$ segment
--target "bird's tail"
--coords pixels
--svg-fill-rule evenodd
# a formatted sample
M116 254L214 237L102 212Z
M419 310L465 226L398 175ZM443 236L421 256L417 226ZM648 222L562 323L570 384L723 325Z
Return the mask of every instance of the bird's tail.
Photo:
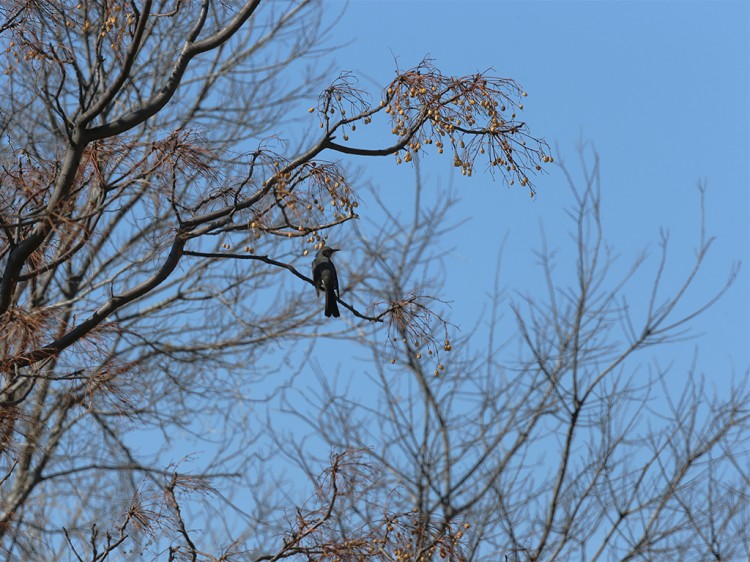
M332 316L337 318L341 316L338 307L336 297L332 290L331 292L326 292L325 307L325 316L330 317Z

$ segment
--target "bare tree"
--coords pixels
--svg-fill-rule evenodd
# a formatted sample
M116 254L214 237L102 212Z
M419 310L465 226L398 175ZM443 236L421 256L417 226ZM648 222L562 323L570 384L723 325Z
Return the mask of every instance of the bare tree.
M259 445L265 429L251 423L257 385L278 368L272 361L274 347L309 336L323 320L297 262L325 242L329 231L357 219L358 187L352 182L345 158L393 155L400 164L431 148L447 155L468 176L481 158L506 181L533 190L530 177L552 158L517 116L524 93L514 81L482 74L447 77L429 63L399 73L374 102L346 72L329 84L304 59L315 58L325 30L319 4L305 0L236 3L171 0L73 2L14 0L0 7L0 40L5 72L0 90L0 128L4 137L0 190L0 373L0 535L5 559L102 560L115 556L136 558L144 550L172 559L319 557L404 554L459 556L459 533L451 522L383 511L367 528L354 526L343 543L331 526L340 503L355 494L345 483L359 473L349 454L330 458L328 475L311 483L319 494L289 522L290 536L281 541L284 517L296 502L273 494L266 451ZM428 322L435 317L425 293L394 293L373 312L339 301L361 324L410 331L438 350ZM185 434L199 437L211 452L196 474L165 463ZM356 130L372 123L386 125L394 136L372 147L356 144ZM320 89L312 131L298 105ZM135 445L145 436L162 438L165 448L147 457ZM190 512L189 501L197 495L213 499L199 504L200 516ZM353 293L364 281L353 276L341 294ZM243 503L229 495L247 489L253 499ZM242 481L230 494L218 483ZM417 552L406 548L412 535L420 538ZM192 531L197 523L208 528L199 540Z
M606 242L602 213L598 158L583 162L582 180L562 166L573 200L569 213L572 247L541 247L537 276L546 280L547 294L508 291L496 276L487 328L478 327L467 334L450 332L439 355L406 328L398 327L389 346L368 337L356 338L372 355L355 377L366 380L365 400L351 390L346 375L337 380L321 373L317 400L301 410L299 395L290 389L285 395L286 411L335 449L362 449L379 472L369 492L371 507L355 497L338 515L345 521L356 511L366 521L378 519L373 507L387 503L395 510L411 510L424 519L467 526L463 557L474 560L745 560L750 554L750 508L747 436L750 429L750 393L746 375L733 383L729 393L717 393L693 365L687 373L667 368L658 359L670 344L691 337L696 318L725 294L737 275L738 265L731 268L725 281L693 309L686 308L685 296L700 275L712 242L702 223L697 226L695 259L683 281L671 283L668 236L660 237L656 260L639 254L629 267L615 261L622 253ZM428 211L415 204L414 214L389 223L377 239L367 238L369 284L388 302L408 285L439 285L440 236L453 201L446 196ZM632 279L653 269L651 294L644 294ZM292 447L308 464L315 451L301 439ZM558 270L559 261L574 266Z
M649 379L637 372L647 355L685 336L693 321L726 292L735 275L693 311L681 307L712 245L701 224L694 265L681 285L668 285L667 237L662 238L650 296L631 292L629 281L647 263L639 257L625 272L617 268L604 238L597 161L585 167L583 183L571 177L574 276L559 278L552 249L539 252L547 294L517 295L508 304L516 323L511 328L501 319L505 292L496 284L486 342L477 351L477 334L456 334L441 303L439 238L449 231L450 197L428 205L420 183L415 190L414 214L404 218L383 204L383 220L357 216L360 198L377 201L351 171L354 159L391 155L397 163L417 162L431 151L446 154L467 177L481 161L507 183L534 191L530 177L552 158L519 118L524 93L516 82L483 74L447 77L429 62L401 72L372 99L346 71L331 82L319 56L326 31L319 4L303 0L283 2L49 2L13 0L0 7L0 40L5 63L1 99L0 270L0 544L6 560L184 559L189 560L399 560L737 559L748 556L748 388L738 383L727 397L711 395L696 369L686 373L684 391L675 397L658 362ZM362 401L329 370L299 397L299 361L276 351L313 348L323 334L357 343L372 353L364 368L370 400ZM353 259L342 276L341 304L347 323L326 324L309 279L310 253L326 243L330 231L350 236ZM164 443L157 451L138 446L143 441ZM383 124L386 134L359 132ZM318 97L308 115L303 100Z

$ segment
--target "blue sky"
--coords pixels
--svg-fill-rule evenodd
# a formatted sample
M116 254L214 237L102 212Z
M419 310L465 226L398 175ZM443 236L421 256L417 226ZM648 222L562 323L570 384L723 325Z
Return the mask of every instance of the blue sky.
M672 290L688 272L699 236L699 181L706 184L707 231L717 238L701 275L687 299L687 305L703 302L721 287L733 263L743 261L740 276L727 295L694 323L700 339L659 349L659 365L675 364L669 378L676 393L683 387L686 370L698 346L698 369L724 392L728 379L744 377L750 364L750 282L750 2L550 2L450 1L324 0L331 17L343 10L327 42L341 47L332 53L334 71L353 71L375 100L394 75L395 66L410 68L429 56L444 74L465 75L493 68L492 74L517 80L528 93L523 114L533 133L546 138L558 160L565 160L572 174L580 178L577 147L583 142L595 147L600 157L605 233L623 268L645 249L652 255L629 293L648 299L661 227L669 230L671 243L665 289ZM552 247L568 245L570 194L557 167L534 179L538 196L532 201L524 188L509 188L478 169L472 178L464 178L452 167L452 159L432 152L421 158L425 184L437 190L450 186L460 200L450 220L463 223L448 239L440 242L445 249L445 286L435 288L434 295L451 303L449 320L466 333L482 320L492 287L498 250L505 239L501 280L510 293L541 291L544 283L533 250L539 247L542 228ZM409 214L415 175L410 165L395 166L393 157L353 160L360 168L362 181L373 184L382 197ZM321 364L327 376L351 383L349 399L363 392L361 372L370 368L360 351L339 339L316 337L313 364ZM298 379L299 404L308 404L321 388L310 364ZM346 227L331 235L331 242L344 248L337 258L341 275L346 275ZM302 429L295 417L287 427L279 419L278 428L299 437ZM195 452L188 435L169 453L178 458L182 448ZM331 324L333 331L355 322L345 312ZM316 130L317 120L307 112L309 101L298 111ZM281 352L304 356L309 349L304 345ZM374 210L364 194L360 215ZM300 271L309 266L310 256L299 257ZM514 330L509 311L504 325ZM319 444L314 438L304 445L313 448ZM652 356L643 356L644 364L651 365ZM341 295L350 303L357 295ZM325 444L317 455L326 458ZM299 485L308 493L304 479Z
M334 53L336 69L354 71L374 95L394 76L395 64L408 69L428 55L445 74L468 74L493 68L493 74L518 80L529 94L524 115L533 132L545 138L575 176L579 171L577 148L582 141L592 144L600 156L605 234L625 265L646 248L654 258L660 227L670 231L670 281L680 278L691 264L699 233L699 181L706 185L707 232L717 238L702 275L690 297L694 303L721 286L733 261L743 261L740 277L726 297L697 322L701 361L710 379L742 375L750 362L749 246L750 242L750 125L749 2L610 2L382 1L354 0L348 3L328 1L326 6L346 10L333 30L330 42L345 45ZM485 173L467 179L453 172L449 159L432 154L421 159L428 185L452 185L461 199L455 219L469 219L449 242L455 249L446 259L448 275L440 296L453 303L452 321L465 328L478 321L486 302L481 296L490 289L495 257L503 237L508 236L503 261L503 282L511 288L534 288L540 276L531 250L538 245L541 227L551 241L563 240L570 227L564 211L572 203L561 173L555 168L534 180L539 194L533 202L522 188L509 189ZM391 158L361 161L364 177L391 196L413 184L413 172L406 166L395 167ZM696 342L673 348L674 354L691 354ZM477 290L466 290L466 279L475 280ZM649 290L648 277L644 276L643 294Z

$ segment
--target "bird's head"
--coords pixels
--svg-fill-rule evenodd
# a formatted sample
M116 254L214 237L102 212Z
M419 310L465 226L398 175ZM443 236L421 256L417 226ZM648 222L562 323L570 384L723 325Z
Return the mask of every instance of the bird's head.
M339 251L339 249L326 246L320 250L320 253L324 256L328 258L330 258L333 254L335 252Z

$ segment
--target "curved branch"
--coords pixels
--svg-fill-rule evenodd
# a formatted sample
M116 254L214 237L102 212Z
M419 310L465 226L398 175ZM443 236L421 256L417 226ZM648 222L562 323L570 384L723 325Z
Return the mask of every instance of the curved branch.
M363 156L387 156L395 153L405 148L417 132L425 123L427 119L423 111L417 118L414 124L404 134L397 143L389 147L381 149L363 149L345 146L332 142L333 136L324 139L324 148L328 148L342 153Z
M242 7L232 21L223 28L201 41L194 42L205 21L208 2L203 5L199 19L187 39L170 75L161 89L147 100L139 107L109 123L87 130L87 140L96 140L121 134L137 126L158 113L171 99L176 91L191 60L196 56L219 46L231 38L237 31L250 17L260 3L260 0L250 0Z
M168 257L156 273L140 284L119 296L113 296L92 315L86 320L49 344L20 357L7 361L0 366L0 371L7 372L15 368L28 366L41 360L59 355L59 353L73 344L89 333L105 320L112 313L129 303L147 294L164 281L174 271L183 253L183 249L187 239L178 234L173 243Z
M300 279L314 286L314 281L310 278L302 274L295 268L292 265L274 260L266 256L220 253L189 251L185 250L182 255L218 259L234 259L259 261L271 265L282 268L287 270ZM375 316L369 316L361 313L352 306L344 301L339 297L337 297L337 302L346 308L357 317L365 320L377 322L384 322L385 317L392 311L396 309L396 306L391 306L386 310Z
M146 0L142 9L142 13L138 16L138 21L132 41L125 56L121 69L120 74L104 93L99 100L80 117L80 125L84 126L90 122L97 116L113 101L115 97L127 80L130 74L140 48L151 9L152 1Z

